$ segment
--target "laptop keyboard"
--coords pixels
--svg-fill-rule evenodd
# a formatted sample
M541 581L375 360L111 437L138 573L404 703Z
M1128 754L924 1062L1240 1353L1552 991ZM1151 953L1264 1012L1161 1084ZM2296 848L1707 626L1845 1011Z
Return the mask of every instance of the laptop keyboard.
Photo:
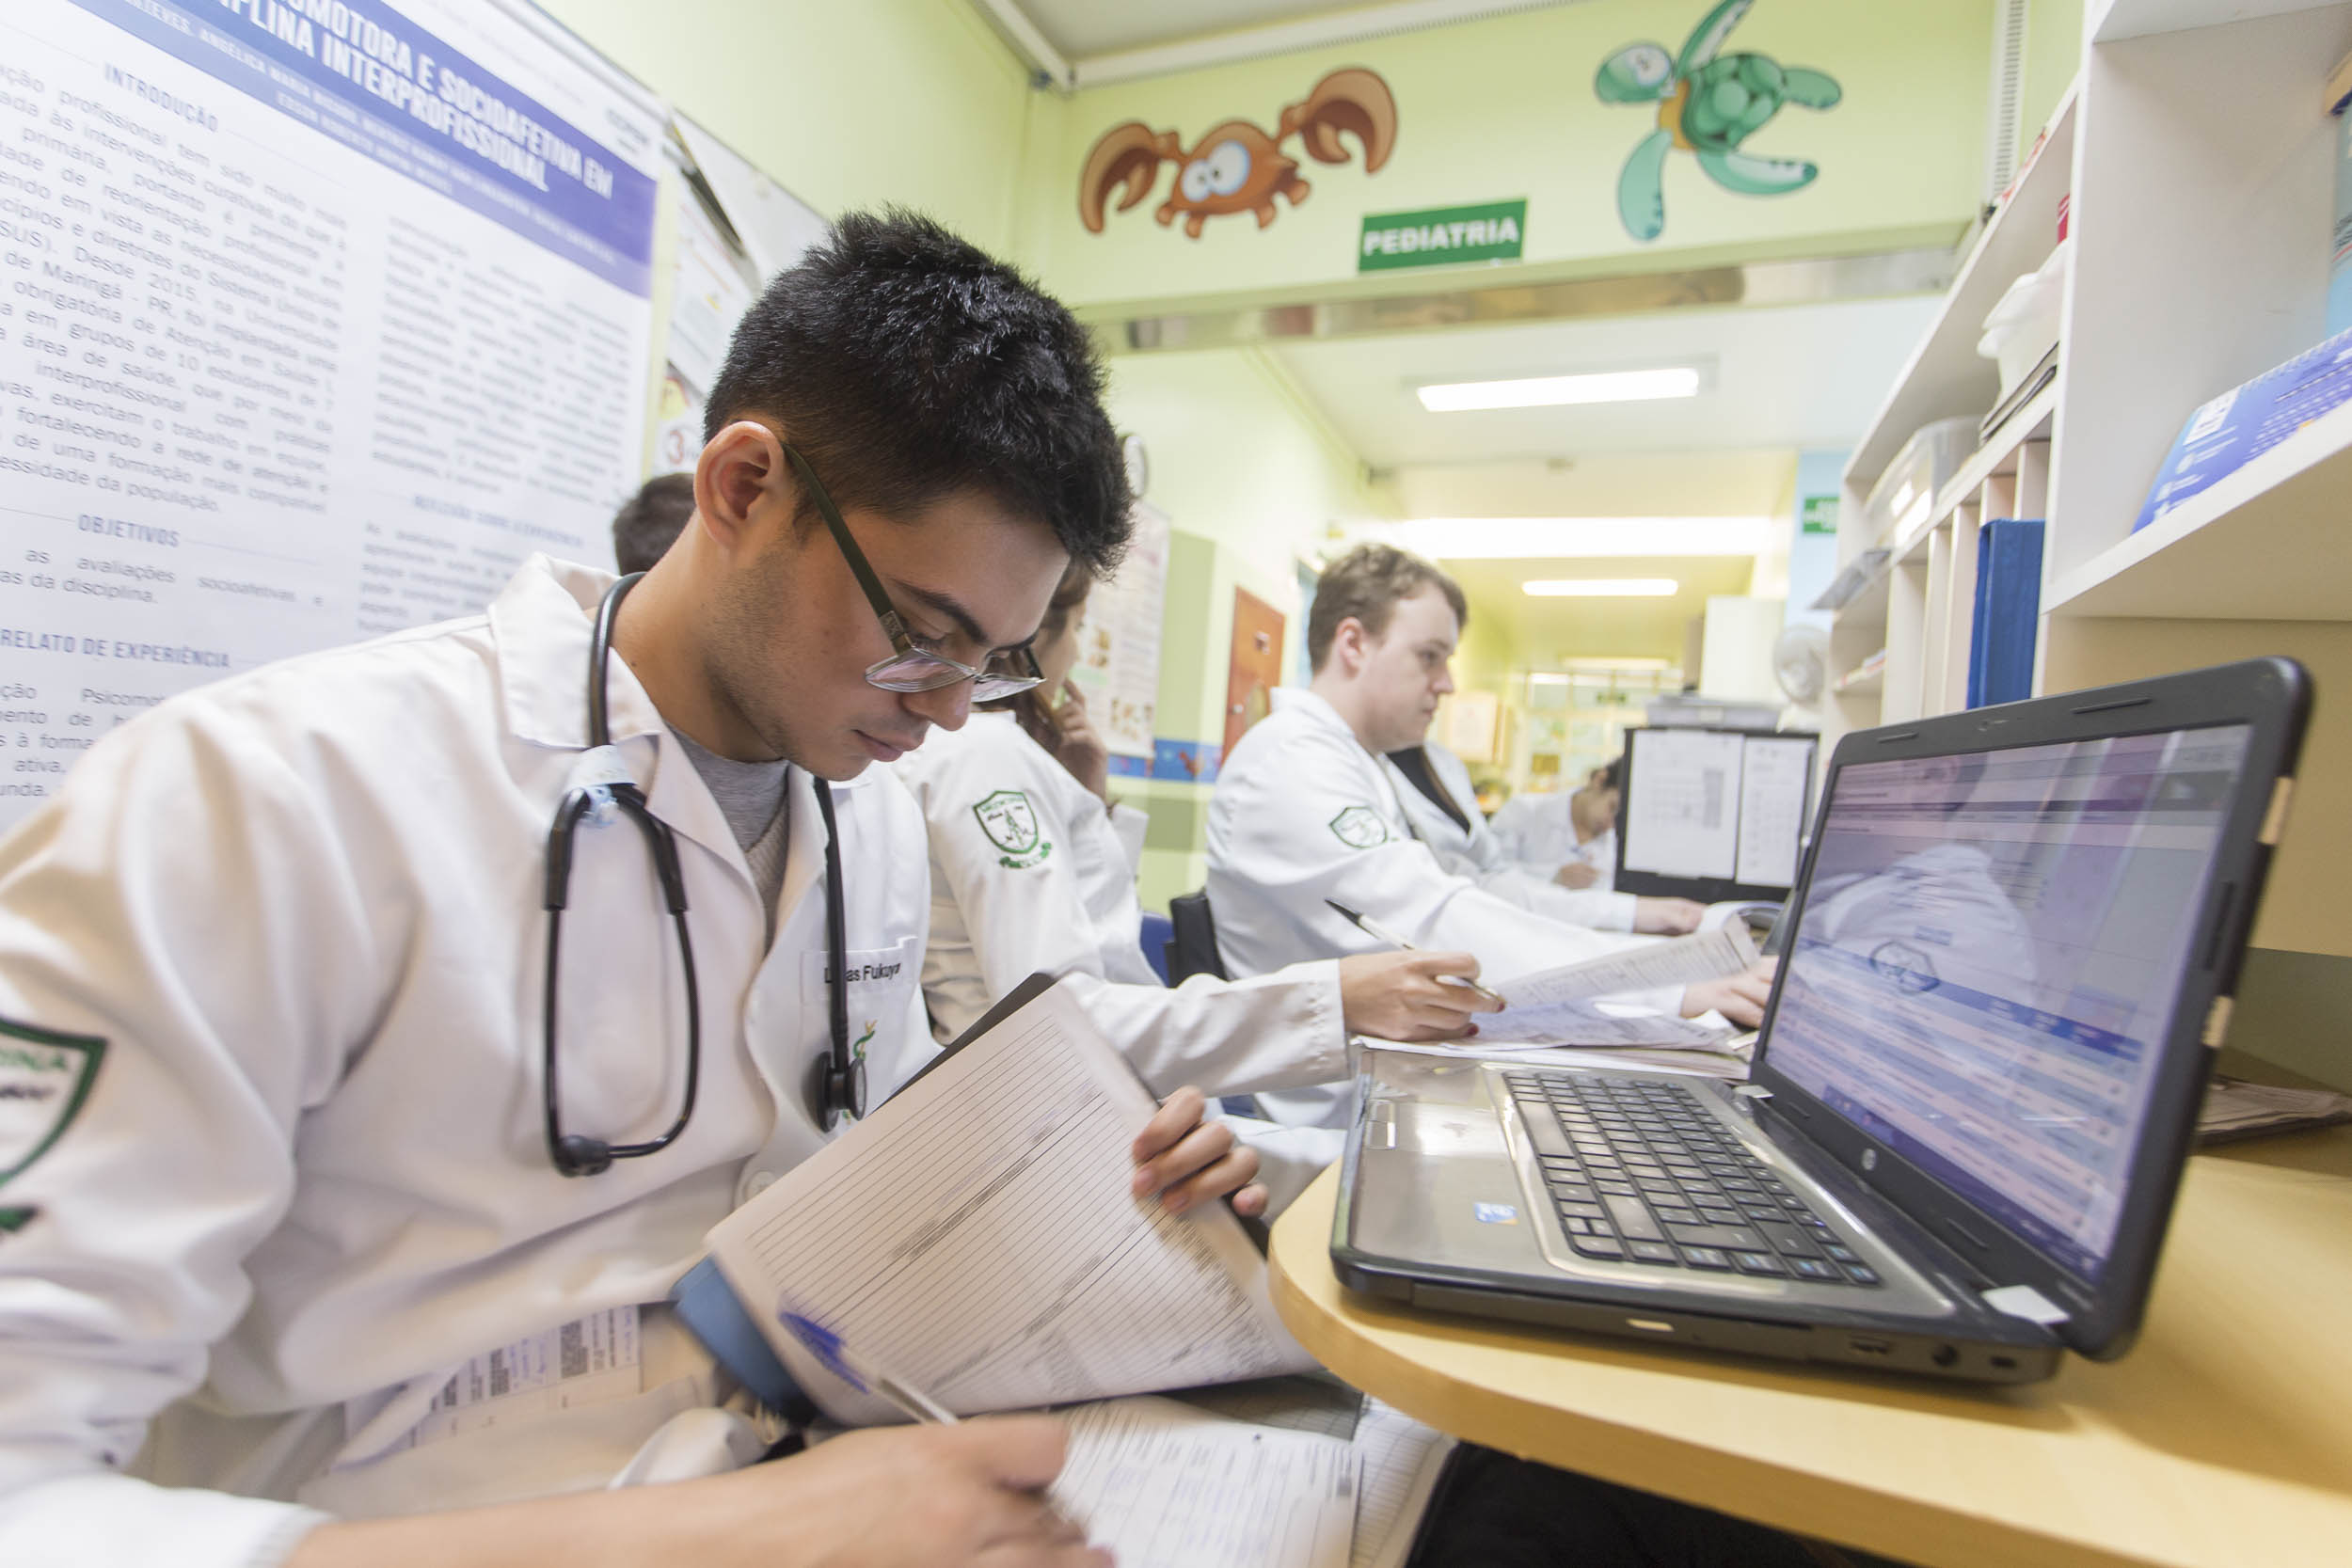
M1868 1287L1881 1285L1881 1277L1839 1234L1704 1108L1687 1086L1661 1080L1521 1069L1504 1072L1505 1083L1524 1117L1553 1119L1574 1154L1538 1154L1545 1180L1572 1249L1592 1259Z

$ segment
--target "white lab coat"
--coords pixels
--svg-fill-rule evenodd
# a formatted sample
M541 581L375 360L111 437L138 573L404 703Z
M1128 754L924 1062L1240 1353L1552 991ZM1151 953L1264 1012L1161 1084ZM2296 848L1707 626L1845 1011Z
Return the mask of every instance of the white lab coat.
M1005 713L979 713L960 731L936 733L893 766L923 811L930 830L931 885L930 932L921 978L936 1037L951 1040L1032 972L1063 974L1090 1017L1158 1096L1189 1083L1214 1098L1322 1083L1346 1075L1345 1036L1336 959L1324 958L1232 983L1200 974L1175 989L1165 988L1141 953L1135 868L1145 815L1123 805L1107 814L1103 803ZM1282 1206L1338 1153L1336 1142L1233 1117L1242 1137L1258 1148L1274 1205Z
M1616 834L1613 826L1580 844L1571 817L1572 792L1521 794L1503 803L1490 822L1491 832L1505 858L1535 875L1549 878L1564 864L1575 863L1592 866L1598 875L1586 892L1604 891L1613 887L1616 858Z
M675 1334L650 1332L642 1394L350 1464L402 1440L423 1400L470 1356L603 1310L661 1301L714 1221L821 1145L803 1085L828 1043L821 824L807 776L791 772L788 856L771 948L749 868L717 804L624 664L610 664L611 726L620 758L678 836L705 1022L696 1110L675 1146L580 1180L551 1168L542 1131L543 845L550 817L583 760L589 613L610 575L532 558L483 615L261 668L175 698L114 733L85 756L60 795L0 844L0 1019L107 1040L87 1103L51 1148L0 1188L0 1204L38 1210L0 1248L0 1562L207 1567L270 1560L318 1516L272 1499L314 1498L342 1513L401 1513L601 1484L673 1413L710 1399L708 1367ZM686 1065L680 963L642 838L624 818L580 831L562 942L561 1060L565 1128L620 1140L653 1136L675 1116ZM850 973L850 1010L878 1101L933 1053L916 988L929 905L920 816L896 780L880 768L836 790ZM166 1406L142 1467L194 1490L167 1490L117 1473Z
M1221 955L1232 974L1260 974L1303 959L1382 949L1326 904L1331 898L1371 917L1419 947L1472 952L1492 982L1642 942L1532 914L1450 870L1412 832L1394 770L1362 746L1331 705L1309 689L1285 688L1273 692L1273 712L1246 734L1220 769L1209 813L1207 889ZM1352 1110L1347 1084L1257 1097L1269 1115L1286 1122L1343 1127Z
M1634 895L1614 894L1602 886L1572 891L1518 863L1505 851L1478 807L1468 770L1456 754L1434 742L1422 747L1436 779L1465 815L1467 830L1424 795L1391 760L1381 758L1415 834L1430 846L1447 870L1470 878L1486 890L1519 907L1560 921L1603 930L1632 931L1639 903Z

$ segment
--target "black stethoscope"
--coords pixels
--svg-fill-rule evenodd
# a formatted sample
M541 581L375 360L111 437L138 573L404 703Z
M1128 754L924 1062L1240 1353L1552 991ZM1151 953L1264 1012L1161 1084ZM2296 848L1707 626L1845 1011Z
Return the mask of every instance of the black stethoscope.
M651 813L641 788L614 764L604 775L573 784L558 807L547 839L544 905L548 922L543 1019L545 1123L549 1156L557 1170L567 1177L600 1174L618 1159L649 1156L676 1141L691 1118L698 1084L701 1048L697 976L686 918L688 904L674 833ZM683 1102L675 1121L656 1138L630 1144L616 1144L561 1129L558 1081L557 1018L560 924L567 900L574 832L581 819L608 803L620 807L644 836L675 927L685 977L689 1056ZM829 784L818 779L814 792L825 830L825 884L831 1050L813 1065L811 1090L821 1127L831 1132L847 1117L863 1116L866 1103L865 1063L850 1053L846 993L846 922L834 803ZM588 739L591 752L611 747L607 712L607 673L613 623L619 604L644 574L624 575L605 592L592 631L587 686Z

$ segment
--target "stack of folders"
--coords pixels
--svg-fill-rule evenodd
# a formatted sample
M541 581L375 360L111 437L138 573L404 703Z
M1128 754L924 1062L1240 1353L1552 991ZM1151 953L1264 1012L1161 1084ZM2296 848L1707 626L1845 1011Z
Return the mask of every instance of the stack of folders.
M2301 1089L2260 1084L2217 1073L2209 1084L2198 1123L2198 1141L2207 1145L2283 1132L2328 1127L2352 1119L2352 1097L2324 1089Z
M2002 519L1987 520L1979 530L1972 639L1965 703L1969 708L2024 700L2031 696L2038 618L2044 523L2040 519Z

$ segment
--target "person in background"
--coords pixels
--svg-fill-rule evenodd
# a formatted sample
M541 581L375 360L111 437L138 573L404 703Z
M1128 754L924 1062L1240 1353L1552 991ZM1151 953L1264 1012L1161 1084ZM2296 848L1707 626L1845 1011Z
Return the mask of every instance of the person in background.
M731 1386L664 1304L712 1223L827 1143L841 1108L811 1091L831 1053L825 839L837 832L846 962L835 965L877 1103L935 1054L915 985L929 917L924 823L884 762L964 721L976 687L1019 690L1028 644L1069 562L1116 560L1131 505L1088 333L1028 281L924 218L854 214L764 293L739 327L709 403L691 525L617 607L609 657L591 662L592 616L614 606L610 574L532 557L484 614L240 673L170 699L104 736L45 805L0 841L0 1052L57 1110L35 1143L0 1117L0 1563L62 1568L371 1568L392 1565L1102 1565L1045 1496L1064 1453L1059 1423L1035 1416L850 1433L775 1463L656 1486L612 1487L623 1474L723 1469L739 1445L694 1444ZM1255 1157L1183 1089L1138 1131L1121 1190L1179 1213L1221 1197L1261 1212ZM691 1070L685 964L645 842L617 812L579 831L558 964L547 897L550 818L627 781L672 838L700 987L699 1098L676 1117ZM470 1409L467 1367L512 1350L532 1373L610 1372L545 1408ZM592 690L610 713L611 743L590 747Z
M1503 856L1529 871L1571 890L1610 890L1613 883L1617 841L1616 825L1622 800L1622 757L1593 769L1581 788L1569 793L1520 794L1505 803L1491 820L1491 832Z
M659 475L649 480L615 513L612 527L617 571L623 576L647 571L665 554L694 515L694 475L690 472Z
M1588 864L1572 863L1583 876L1571 881L1566 865L1534 874L1511 855L1479 811L1467 768L1451 751L1425 739L1422 745L1389 752L1384 760L1408 787L1398 791L1411 827L1448 869L1474 879L1483 888L1530 911L1597 929L1675 935L1696 930L1706 907L1689 899L1619 895L1593 882Z
M1359 546L1326 569L1307 626L1312 685L1275 691L1273 714L1244 735L1216 779L1208 825L1208 892L1223 962L1235 976L1263 974L1301 960L1378 950L1382 945L1329 907L1333 900L1375 920L1420 947L1475 953L1489 978L1502 980L1627 946L1640 939L1598 932L1529 912L1453 871L1416 835L1385 753L1420 743L1451 681L1450 667L1466 607L1459 588L1435 565L1405 552L1377 545ZM1756 1023L1769 992L1769 967L1718 980L1629 999L1690 1017L1719 1009L1735 1023ZM1347 1084L1258 1096L1268 1115L1293 1124L1345 1126L1352 1110Z
M1106 752L1070 674L1079 659L1082 613L1094 576L1075 562L1057 588L1031 650L1043 682L951 733L942 733L892 766L924 811L930 847L931 921L921 982L934 1034L945 1044L1033 972L1066 976L1089 1015L1154 1090L1192 1083L1213 1098L1320 1084L1345 1076L1349 1033L1405 1040L1440 1040L1472 1032L1472 1015L1496 1004L1439 976L1475 977L1478 964L1468 954L1378 952L1303 962L1237 982L1198 974L1173 990L1162 986L1141 951L1136 878L1145 814L1110 800ZM1275 1212L1339 1153L1340 1136L1329 1129L1282 1128L1235 1119L1232 1124L1262 1157L1261 1172Z

